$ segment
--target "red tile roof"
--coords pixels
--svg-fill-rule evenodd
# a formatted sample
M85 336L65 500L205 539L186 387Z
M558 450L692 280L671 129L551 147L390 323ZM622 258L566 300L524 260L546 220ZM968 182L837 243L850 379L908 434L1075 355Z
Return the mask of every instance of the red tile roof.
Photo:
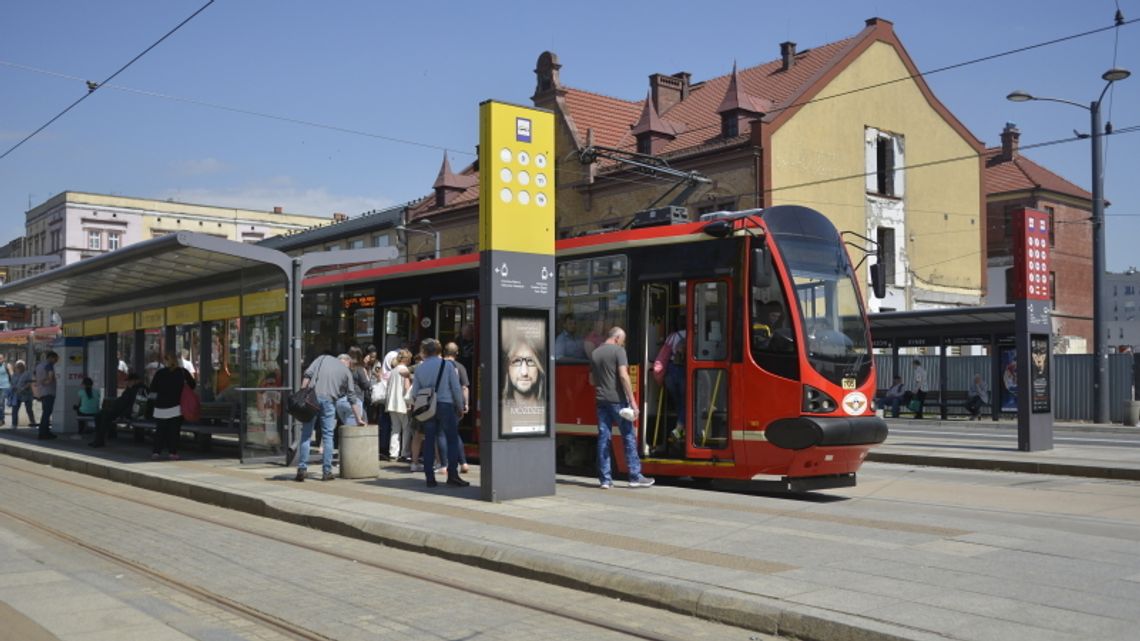
M821 71L838 61L854 41L854 37L798 53L791 69L784 71L782 60L776 60L757 66L740 70L738 89L759 103L773 105L770 116L796 99ZM595 144L632 150L636 150L636 141L631 129L638 121L643 108L642 100L629 101L566 87L565 104L574 123L580 140L585 140L587 129L593 129ZM658 115L683 130L665 146L664 154L722 141L718 110L728 93L733 74L729 73L693 85L687 98Z
M441 207L437 207L434 193L415 202L408 207L407 218L409 222L419 219L478 205L479 195L479 175L473 163L457 174L449 172L451 168L445 165L450 175L446 182L450 183L458 191L458 187L464 190L455 194L447 205ZM445 169L441 168L441 178ZM441 179L437 178L437 186Z
M985 168L983 174L983 184L987 195L1038 189L1042 189L1091 201L1092 195L1087 191L1039 165L1020 154L1010 162L1001 157L1002 148L997 147L985 149Z

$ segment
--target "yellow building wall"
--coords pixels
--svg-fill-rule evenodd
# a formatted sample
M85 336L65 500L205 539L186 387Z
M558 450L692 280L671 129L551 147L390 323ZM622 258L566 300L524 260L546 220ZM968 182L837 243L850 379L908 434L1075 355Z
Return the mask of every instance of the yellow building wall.
M904 251L919 286L967 295L980 295L983 281L981 187L980 165L974 148L935 111L913 81L904 81L827 100L819 99L911 75L892 46L877 41L838 75L816 98L771 135L771 194L773 204L801 204L824 212L840 229L866 234L867 213L865 127L904 135L905 184L906 238L897 238L897 251ZM953 158L964 159L927 166L922 165Z

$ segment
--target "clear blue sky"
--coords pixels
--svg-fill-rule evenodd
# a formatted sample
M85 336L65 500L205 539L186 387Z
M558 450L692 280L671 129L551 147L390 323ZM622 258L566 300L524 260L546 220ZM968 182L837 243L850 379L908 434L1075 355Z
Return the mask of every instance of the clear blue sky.
M320 123L424 144L420 146L258 117L106 87L0 162L0 243L22 234L24 212L62 190L78 190L268 210L277 204L292 212L328 215L337 210L353 215L428 194L446 147L455 166L470 162L477 139L477 104L488 97L529 105L537 56L548 48L560 56L564 84L629 99L644 98L649 73L690 71L695 82L730 71L733 61L750 66L778 58L778 42L791 39L804 49L851 36L873 15L889 19L921 71L1110 25L1118 3L1128 19L1140 18L1140 0L892 1L710 2L461 2L405 3L356 0L219 0L113 81L120 87ZM9 66L15 64L83 79L102 80L204 4L205 0L117 0L6 0L0 8L0 153L86 92L83 82ZM1089 129L1088 112L1049 103L1013 104L1004 99L1013 88L1088 104L1104 86L1099 76L1113 64L1115 35L1110 32L933 75L927 79L938 97L987 145L997 145L1004 122L1016 122L1025 145L1067 137ZM1140 131L1107 139L1108 267L1115 272L1140 263L1136 248L1140 233ZM1117 129L1140 124L1140 25L1120 28L1116 63L1138 74L1118 84L1111 100L1111 119ZM1028 156L1085 188L1091 187L1088 140L1029 151Z

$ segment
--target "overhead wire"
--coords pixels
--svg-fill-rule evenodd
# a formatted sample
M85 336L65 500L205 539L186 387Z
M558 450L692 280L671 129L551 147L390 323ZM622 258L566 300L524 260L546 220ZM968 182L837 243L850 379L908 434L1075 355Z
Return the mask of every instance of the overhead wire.
M0 155L0 160L2 160L32 138L47 128L85 100L103 86L108 83L180 29L191 20L213 4L215 0L208 0L204 5L130 60L101 82L85 81L87 86L87 93L84 94L42 125Z

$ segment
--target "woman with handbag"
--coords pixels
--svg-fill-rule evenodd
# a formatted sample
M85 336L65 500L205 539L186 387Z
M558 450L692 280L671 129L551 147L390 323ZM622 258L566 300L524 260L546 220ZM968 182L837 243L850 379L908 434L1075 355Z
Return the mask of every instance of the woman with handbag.
M13 376L13 372L4 355L0 353L0 399L7 405L9 402L9 397L12 390ZM4 426L5 422L5 413L0 407L0 427Z
M391 422L391 434L389 442L389 456L401 460L409 460L412 438L412 431L408 415L407 394L411 386L411 372L409 368L412 358L411 351L401 348L395 358L396 364L390 371L388 380L384 383L387 387L386 396L386 406L382 409L386 410Z
M154 416L156 427L152 459L160 459L164 447L168 450L170 460L179 460L178 450L181 428L184 419L182 401L184 386L192 390L197 386L194 378L180 366L180 358L175 353L167 353L164 357L165 367L155 373L150 386L151 393L154 398Z

